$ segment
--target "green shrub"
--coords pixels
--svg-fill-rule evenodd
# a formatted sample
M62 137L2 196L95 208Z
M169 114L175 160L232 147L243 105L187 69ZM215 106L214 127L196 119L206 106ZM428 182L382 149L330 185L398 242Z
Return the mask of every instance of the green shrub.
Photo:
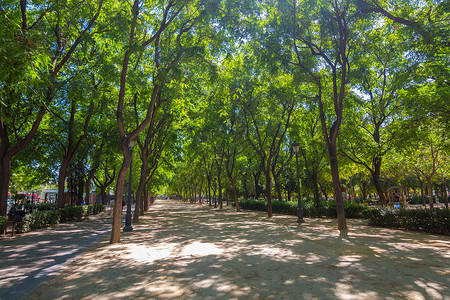
M64 208L60 209L61 217L61 222L65 222L76 219L76 206L65 206Z
M76 206L76 216L77 220L81 221L82 219L86 218L89 214L89 207L88 205L85 205L81 206Z
M304 217L308 217L315 218L319 217L336 218L337 216L336 203L332 200L321 200L319 208L316 204L313 199L305 199L302 203L303 213ZM272 201L272 209L273 213L276 213L292 215L297 215L298 205L298 201ZM239 201L241 208L250 210L267 211L267 200L251 199L245 199ZM347 218L361 218L363 210L367 207L365 205L353 202L344 202L344 209Z
M98 214L104 211L105 209L105 205L101 204L102 203L97 203L92 206L93 208L93 215Z
M369 225L392 228L399 228L408 230L421 231L440 234L449 235L450 231L450 210L437 208L433 209L405 209L403 208L397 209L389 207L384 207L380 208L372 208L364 210L363 217L367 219Z
M298 210L297 202L291 202L293 201L288 202L284 201L272 201L272 209L273 213L287 214L290 215L297 215L297 208Z
M23 218L21 222L16 223L15 228L18 233L23 233L28 232L32 230L32 226L34 223L34 216L31 212L30 214L26 214Z
M354 202L344 202L344 206L345 214L346 218L362 218L362 214L364 210L365 210L367 206L366 205Z
M50 210L48 211L34 211L25 215L21 222L16 223L16 228L17 232L22 233L27 232L44 227L60 223L61 216L61 212L58 210Z
M267 202L266 200L254 199L244 199L239 201L240 207L243 209L253 210L262 211L267 211Z
M57 208L57 204L55 203L40 203L35 206L36 210L41 211L56 210Z
M93 205L89 205L87 211L88 215L94 215L94 206Z
M26 212L31 212L35 210L36 208L36 204L30 203L27 203L23 204L15 204L11 207L12 211L18 210L22 210L22 206Z
M7 218L3 216L0 216L0 233L2 233L6 230L7 226Z
M97 204L90 206L86 205L82 206L67 206L61 209L55 209L57 205L50 203L42 203L46 205L41 204L36 206L36 210L26 214L21 222L16 222L16 230L20 233L28 232L32 230L56 224L73 220L81 220L85 218L90 214L97 214L103 211L106 207L102 204ZM0 232L2 232L2 218L5 219L5 225L6 223L6 218L0 217ZM49 210L42 210L45 208L49 208Z
M46 225L52 225L60 223L61 219L61 211L59 210L51 210L49 211L45 211L45 221Z

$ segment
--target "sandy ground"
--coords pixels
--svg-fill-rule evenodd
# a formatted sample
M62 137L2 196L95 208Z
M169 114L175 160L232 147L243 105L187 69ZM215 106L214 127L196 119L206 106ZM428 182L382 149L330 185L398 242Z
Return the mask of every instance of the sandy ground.
M276 216L269 220L263 212L236 212L226 209L221 211L202 205L158 200L132 232L122 233L120 244L109 245L109 235L66 266L60 273L31 295L28 299L450 299L450 237L364 226L363 220L347 220L350 230L347 238L340 238L335 220L319 219L306 219L306 223L298 227L294 216Z

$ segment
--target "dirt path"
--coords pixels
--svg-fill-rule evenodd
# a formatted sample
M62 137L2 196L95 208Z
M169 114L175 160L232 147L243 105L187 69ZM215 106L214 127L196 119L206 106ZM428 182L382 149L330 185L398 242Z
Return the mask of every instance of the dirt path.
M277 216L268 220L264 213L254 212L237 213L228 210L220 211L205 206L159 200L151 209L138 225L134 225L134 232L122 233L122 244L109 245L109 236L66 267L62 272L33 294L29 299L249 299L450 299L450 237L368 227L360 220L348 220L350 229L348 238L339 238L335 220L309 219L298 228L294 216Z
M23 297L37 288L46 280L51 276L55 274L66 264L72 259L85 251L89 246L98 241L110 231L111 223L111 217L108 213L104 213L96 216L91 216L86 220L82 222L70 222L38 230L23 234L18 234L12 237L9 234L0 238L0 299L11 300Z

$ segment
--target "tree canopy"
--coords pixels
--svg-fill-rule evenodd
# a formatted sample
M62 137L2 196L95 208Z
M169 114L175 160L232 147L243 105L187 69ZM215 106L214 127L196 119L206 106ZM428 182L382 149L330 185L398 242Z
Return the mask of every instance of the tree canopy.
M184 0L118 2L109 0L85 1L3 1L0 7L0 87L1 104L0 111L0 214L6 215L8 191L40 189L48 183L58 184L60 208L65 205L69 178L77 172L85 184L85 195L97 187L104 201L111 188L116 196L111 243L120 241L120 215L125 186L130 184L138 202L135 222L146 207L146 199L159 193L193 199L218 195L220 208L224 199L232 200L239 212L238 198L265 196L268 200L268 217L272 216L271 199L292 199L296 189L292 142L300 142L301 194L316 199L332 196L336 199L340 231L346 231L342 189L346 186L365 200L373 193L382 205L386 203L386 179L397 162L404 166L394 180L417 189L416 179L427 183L428 195L435 189L446 195L450 149L448 142L450 82L449 39L450 7L447 1L369 1L285 0L280 1ZM127 182L126 175L132 163L134 181ZM133 152L129 150L130 141L137 141Z

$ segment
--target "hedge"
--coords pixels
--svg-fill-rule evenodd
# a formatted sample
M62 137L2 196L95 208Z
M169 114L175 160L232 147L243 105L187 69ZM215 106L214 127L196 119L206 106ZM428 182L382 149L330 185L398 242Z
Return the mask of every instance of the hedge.
M389 207L383 207L381 208L372 208L364 210L363 215L364 218L368 219L369 225L374 226L396 228L408 230L421 231L438 234L449 235L450 231L450 210L437 208L431 209L422 208L420 209L407 209L403 208L397 209Z
M0 216L0 233L2 233L6 230L7 224L7 218L3 216Z
M321 200L320 204L317 208L313 200L308 199L302 202L303 213L304 217L320 217L337 218L337 213L335 201L329 200ZM287 214L290 215L297 215L298 203L297 201L272 201L272 209L273 213ZM244 199L239 201L239 203L241 208L250 210L267 211L267 200L251 199ZM367 207L365 205L353 202L344 202L344 209L347 218L361 218L363 210Z
M89 215L94 215L104 211L105 207L103 204L93 204L95 205L73 206L67 206L61 209L45 210L46 211L35 210L25 215L21 222L16 223L17 232L21 233L28 232L32 230L56 224L73 220L81 220L85 218Z
M50 210L48 211L34 211L25 215L21 222L16 223L16 228L19 233L27 232L44 227L60 223L61 217L61 210Z

